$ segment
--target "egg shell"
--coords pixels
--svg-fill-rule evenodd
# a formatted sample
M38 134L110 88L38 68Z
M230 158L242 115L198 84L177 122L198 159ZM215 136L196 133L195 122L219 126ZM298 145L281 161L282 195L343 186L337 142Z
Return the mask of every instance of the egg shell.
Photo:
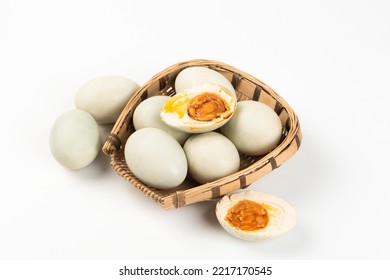
M221 129L222 134L223 134L230 139L241 153L254 156L258 155L262 155L270 151L278 145L282 134L282 124L277 114L268 106L260 102L250 100L238 102L236 110L234 114L231 118Z
M219 222L224 229L233 236L244 240L253 241L262 240L279 236L291 230L296 225L296 212L294 207L284 200L273 195L262 192L250 190L246 190L230 195L226 195L216 204L216 215ZM241 200L250 200L265 205L268 213L269 219L267 226L265 228L254 231L247 231L231 226L225 219L227 213L229 209Z
M138 179L149 186L161 189L170 189L178 186L183 182L186 177L188 168L185 154L179 143L170 135L161 129L155 128L142 128L131 134L125 145L125 159L129 168Z
M204 183L213 181L234 173L239 170L240 162L239 153L231 141L222 135L216 132L206 132L208 133L196 134L190 137L186 142L183 148L186 154L189 168L189 173L191 177L200 183Z
M162 121L160 116L162 108L166 102L171 97L167 96L153 96L141 102L136 108L133 114L133 123L136 130L147 127L151 127L158 128L163 130L172 136L182 145L184 145L185 141L189 138L190 134L173 128L169 126Z
M224 125L233 115L236 109L237 101L235 97L234 98L229 90L222 86L214 84L204 84L199 86L195 86L191 88L186 89L170 98L163 107L161 113L162 121L168 125L176 129L189 133L203 133L215 130ZM189 116L188 111L188 106L192 99L206 93L216 95L221 99L222 99L227 107L227 110L212 120L205 121L197 120Z
M138 84L131 80L124 77L116 76L101 76L103 77L98 77L91 80L82 85L76 94L75 99L75 105L77 109L83 110L91 114L99 124L108 124L115 123L126 104L133 93L137 91L140 87Z
M100 133L98 125L92 116L86 112L79 110L69 110L60 115L55 121L51 128L49 140L51 152L53 156L60 164L69 169L80 169L87 166L95 159L99 152L101 147L101 142Z
M193 67L189 67L181 71L177 76L175 80L175 88L176 92L180 92L187 89L195 86L199 86L205 84L217 84L222 86L226 88L236 97L235 89L232 85L229 80L220 73L214 70L204 67L195 66Z

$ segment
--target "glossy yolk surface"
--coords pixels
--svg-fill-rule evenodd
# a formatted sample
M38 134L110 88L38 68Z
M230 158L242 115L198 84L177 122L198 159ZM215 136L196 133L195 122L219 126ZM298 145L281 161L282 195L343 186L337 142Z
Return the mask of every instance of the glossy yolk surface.
M248 200L242 200L237 203L229 209L224 219L232 226L239 229L247 231L253 231L265 228L269 222L269 218L267 210L264 206L256 202Z
M188 104L187 109L188 115L193 119L200 121L209 121L214 119L218 117L227 110L227 105L221 97L214 93L210 93L206 92L199 95L191 99Z
M186 111L188 102L189 102L189 98L187 97L181 97L180 95L176 95L172 97L164 104L163 111L170 113L174 113L173 112L177 113L180 118L184 118L183 117Z

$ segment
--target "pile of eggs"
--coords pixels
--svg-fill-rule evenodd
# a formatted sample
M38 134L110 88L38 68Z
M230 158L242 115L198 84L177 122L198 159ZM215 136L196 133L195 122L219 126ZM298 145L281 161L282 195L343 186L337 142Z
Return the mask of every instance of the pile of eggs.
M101 137L99 125L111 124L116 121L131 95L137 91L140 87L137 83L124 77L116 76L103 76L91 80L84 84L77 92L75 98L75 108L62 113L55 121L51 128L49 139L50 149L53 156L60 164L69 169L74 170L84 168L94 161L101 149Z
M201 184L213 181L232 174L238 171L240 166L240 153L253 156L265 154L277 146L280 140L282 132L282 125L278 116L271 108L264 104L256 101L238 101L235 90L230 82L220 73L211 69L203 67L190 67L180 71L176 78L174 86L176 94L172 96L153 96L146 99L137 106L133 114L133 123L136 131L130 135L125 146L125 159L130 169L136 177L148 185L160 189L170 189L179 186L188 176Z
M250 100L238 101L235 90L230 82L221 74L211 69L203 67L190 67L183 70L177 75L174 86L176 94L172 96L152 96L143 101L135 108L132 119L135 130L127 139L124 149L125 160L132 173L145 184L158 189L172 189L181 185L187 177L202 184L216 180L237 172L240 167L240 154L255 156L264 155L276 147L280 141L282 133L282 124L277 114L268 106L260 102ZM50 149L55 159L67 169L80 169L90 164L96 157L101 148L99 125L112 123L116 121L131 95L140 88L136 83L123 77L108 76L94 79L82 86L76 95L75 101L76 109L68 111L59 116L53 125L50 134ZM223 198L216 206L217 218L223 228L236 237L248 240L262 239L277 236L291 229L295 223L295 209L283 200L268 194L252 191L243 191Z

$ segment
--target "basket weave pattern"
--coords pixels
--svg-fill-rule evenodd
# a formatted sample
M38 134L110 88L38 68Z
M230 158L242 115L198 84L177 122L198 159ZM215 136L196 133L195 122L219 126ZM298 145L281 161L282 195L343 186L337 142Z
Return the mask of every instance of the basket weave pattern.
M224 63L215 61L198 59L175 64L159 73L153 77L131 97L115 124L103 147L103 152L111 158L111 166L117 173L140 190L147 196L155 200L165 209L180 208L195 203L219 198L228 193L245 188L260 178L278 167L292 157L299 148L302 137L298 118L290 106L278 94L265 84L252 76ZM190 178L186 179L179 187L169 190L160 190L146 185L133 175L126 163L124 155L124 147L129 136L135 131L132 120L133 113L138 104L147 98L157 95L167 95L171 96L175 94L174 84L177 74L183 69L192 66L198 66L207 67L220 73L228 79L236 90L238 100L254 100L267 104L278 114L283 126L282 137L279 145L266 155L257 156L240 155L240 171L212 182L201 185Z

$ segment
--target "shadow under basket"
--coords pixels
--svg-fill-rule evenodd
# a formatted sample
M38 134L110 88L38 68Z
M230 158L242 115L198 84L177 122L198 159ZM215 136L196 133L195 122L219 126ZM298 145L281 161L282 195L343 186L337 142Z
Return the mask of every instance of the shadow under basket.
M278 167L292 157L299 148L302 137L298 118L292 109L277 93L264 83L252 76L224 63L210 60L198 59L175 64L152 77L146 84L133 94L115 124L103 147L103 152L111 158L111 166L118 174L140 190L147 196L153 199L165 209L177 208L203 201L218 199L227 194L247 187L252 183ZM200 184L189 178L184 181L179 187L168 190L161 190L148 186L134 176L127 166L124 154L124 147L129 136L135 131L132 120L133 113L138 104L147 98L158 95L166 95L171 96L175 94L174 86L175 78L181 70L194 66L208 67L220 73L228 79L236 90L238 101L245 100L254 100L268 105L278 114L283 126L282 137L279 145L266 155L257 156L240 155L240 168L238 172L205 184Z

